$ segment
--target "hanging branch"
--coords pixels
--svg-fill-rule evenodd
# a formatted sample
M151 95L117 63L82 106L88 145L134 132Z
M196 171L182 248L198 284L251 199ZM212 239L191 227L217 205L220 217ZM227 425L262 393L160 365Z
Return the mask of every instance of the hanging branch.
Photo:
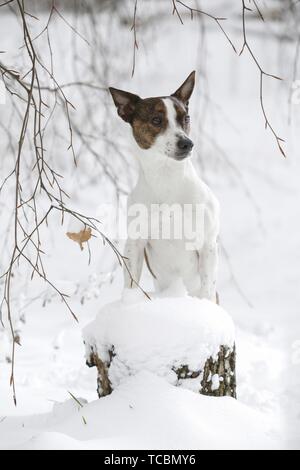
M138 49L137 34L137 10L138 0L135 0L134 11L133 19L133 23L131 29L132 32L133 30L133 58L132 73L132 77L134 76L136 64L136 53Z
M261 66L252 49L248 41L247 35L246 24L246 11L253 11L245 5L245 0L242 0L242 16L243 38L243 45L240 54L241 56L245 50L247 50L259 71L260 79L260 104L262 112L264 117L265 123L265 128L268 129L269 128L275 139L278 147L282 155L286 157L285 151L283 149L281 143L285 141L280 137L279 137L270 121L265 108L263 88L264 84L264 77L269 77L273 78L277 80L282 80L281 78L275 75L265 72ZM261 18L264 19L256 3L254 3L258 11Z
M16 404L15 363L16 344L20 343L14 328L12 306L12 294L14 287L14 273L22 261L31 269L31 279L36 276L44 281L61 300L76 321L78 320L69 303L68 295L63 292L49 279L43 263L43 242L41 234L41 228L48 225L49 216L55 212L61 213L61 222L63 225L65 214L79 221L84 227L92 230L105 243L112 249L118 261L129 272L132 282L146 294L132 277L127 266L127 260L118 250L115 246L98 228L99 221L68 208L66 201L69 197L61 183L63 177L53 168L47 155L44 143L45 130L53 112L44 99L43 92L47 87L41 86L40 72L46 73L55 88L50 87L57 97L54 108L58 99L62 102L69 133L69 146L76 166L76 159L73 142L73 127L71 122L70 109L74 107L55 78L53 71L53 58L48 30L53 11L57 11L53 3L48 23L42 32L46 33L51 57L51 66L50 70L44 65L35 48L35 40L32 36L27 21L28 15L25 10L24 0L15 0L16 6L16 13L20 19L23 33L24 47L29 67L25 74L0 62L0 70L5 88L11 97L13 105L16 99L25 107L23 111L17 110L18 114L21 119L16 156L13 169L0 185L0 193L9 180L14 179L13 226L13 241L7 268L0 277L3 281L3 295L0 305L0 315L1 323L4 309L6 310L12 341L10 386L12 386L14 403ZM23 187L24 178L22 166L26 163L30 166L31 174L32 190L28 190L27 185ZM33 150L28 154L33 160L33 164L26 155L25 144L26 139ZM43 205L38 203L41 195L50 203L46 211ZM51 114L46 123L46 112ZM23 194L26 187L26 196Z
M16 0L7 0L7 1L1 4L0 3L0 8L14 2Z
M199 9L195 8L193 8L189 6L180 0L172 0L173 11L173 15L176 14L182 24L184 24L183 20L178 7L177 8L177 4L181 5L183 8L187 9L190 13L191 20L193 20L195 14L199 14L207 17L213 20L217 25L235 52L237 52L237 51L233 43L224 29L221 23L221 22L226 20L226 18L222 17L217 17L211 14Z

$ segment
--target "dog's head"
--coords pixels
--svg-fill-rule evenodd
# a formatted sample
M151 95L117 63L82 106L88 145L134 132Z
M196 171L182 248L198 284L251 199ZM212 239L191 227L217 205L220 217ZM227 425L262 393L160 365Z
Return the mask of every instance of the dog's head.
M167 97L159 97L142 99L137 95L124 91L113 88L109 88L120 117L131 125L134 138L140 149L147 151L151 151L162 158L172 158L179 161L184 159L190 155L194 144L188 136L190 128L190 118L188 112L188 108L189 100L194 88L195 80L195 72L192 72L176 92Z

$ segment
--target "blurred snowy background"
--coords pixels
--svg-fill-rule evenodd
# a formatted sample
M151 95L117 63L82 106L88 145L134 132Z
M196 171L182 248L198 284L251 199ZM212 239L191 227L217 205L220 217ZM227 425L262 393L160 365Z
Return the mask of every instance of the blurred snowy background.
M88 216L101 218L101 204L113 201L115 205L133 186L136 175L134 160L128 149L128 128L118 117L106 87L112 86L145 96L168 95L175 90L192 70L197 70L197 84L190 106L192 137L195 143L194 162L200 175L214 191L221 203L221 255L218 290L221 304L233 317L237 330L238 376L238 400L263 414L283 446L300 447L300 234L300 172L299 149L300 101L296 83L300 78L299 50L300 26L300 3L292 0L245 0L247 39L264 71L282 77L281 81L266 75L263 79L263 99L267 115L277 135L286 141L282 145L288 158L282 157L271 129L266 129L260 101L260 71L247 50L239 57L213 18L195 13L192 21L188 9L176 1L183 25L169 0L141 0L137 3L136 30L135 72L132 78L134 50L134 0L70 1L55 2L57 10L51 10L51 2L25 1L26 17L39 59L55 75L56 84L40 66L40 83L44 102L43 116L45 157L58 174L62 175L61 186L70 195L65 200L68 207ZM15 372L18 406L14 406L9 382L11 371L11 338L4 304L0 332L0 417L40 414L52 410L53 404L70 398L68 391L89 401L96 399L96 373L85 366L81 330L95 315L101 306L121 296L122 272L113 250L96 237L89 241L91 260L86 246L83 251L65 236L73 219L67 213L62 226L60 213L54 211L40 230L44 267L51 282L70 295L70 304L80 323L76 323L54 290L36 275L31 280L32 268L24 260L14 267L11 294L13 323L21 344L16 346ZM24 107L20 86L6 75L5 80L20 96L5 94L5 104L0 104L0 185L14 168ZM0 63L19 73L25 82L30 83L29 66L17 1L0 8ZM227 19L221 23L239 53L243 45L242 1L223 0L212 2L194 0L184 4ZM14 175L0 189L0 258L1 274L7 270L13 249ZM30 137L25 139L22 161L22 187L26 198L35 182L34 154ZM74 166L66 108L59 92L55 92L58 83L73 107L69 107L77 166ZM51 204L42 193L38 198L38 214L41 219ZM25 225L34 223L30 209L23 216ZM0 421L0 430L8 422L13 433L15 428L7 418ZM152 284L146 274L142 284L147 290ZM122 241L114 240L115 245L122 252ZM256 3L264 18L262 22ZM5 289L3 277L0 288Z

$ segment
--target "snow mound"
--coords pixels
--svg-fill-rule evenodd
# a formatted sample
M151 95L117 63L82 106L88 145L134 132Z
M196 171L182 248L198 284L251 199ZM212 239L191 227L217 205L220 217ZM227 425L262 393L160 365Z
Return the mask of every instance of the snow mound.
M67 410L60 417L60 421L52 414L21 418L7 418L2 424L3 439L0 443L0 448L27 449L195 449L277 449L282 448L281 436L277 435L270 427L267 417L262 413L254 410L230 397L215 398L193 393L191 391L172 386L162 379L148 372L141 372L133 377L129 377L122 385L109 396L85 405L79 411L74 407L71 416Z
M205 363L209 357L216 358L221 345L231 348L234 344L234 326L230 317L222 308L207 300L187 296L174 298L164 297L153 297L149 299L132 290L121 300L105 306L99 313L96 319L84 329L83 335L86 346L86 356L88 360L92 351L97 353L102 360L110 364L109 377L114 390L124 378L145 370L156 374L167 379L171 383L176 383L177 377L173 371L187 364L192 371L202 370Z
M75 397L62 402L58 402L54 403L52 412L53 416L58 421L61 417L65 417L73 414L74 410L80 410L83 406L87 404L86 400L80 397L75 399Z
M18 448L18 450L72 450L81 450L82 448L79 442L65 435L60 433L50 432L45 432L32 436L31 438Z

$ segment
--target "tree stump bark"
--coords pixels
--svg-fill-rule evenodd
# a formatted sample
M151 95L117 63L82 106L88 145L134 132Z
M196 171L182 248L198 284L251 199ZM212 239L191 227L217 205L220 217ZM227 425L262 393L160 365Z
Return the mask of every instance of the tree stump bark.
M227 346L221 346L216 358L208 357L202 370L192 370L188 364L184 364L178 368L172 368L177 377L177 381L176 385L185 388L185 381L192 379L195 384L192 389L197 389L198 393L205 395L218 397L227 396L236 398L236 354L235 345L232 349ZM112 393L113 389L109 376L109 369L114 359L118 354L113 345L108 352L109 360L105 361L100 358L94 347L90 347L90 353L87 359L87 365L90 367L96 367L98 375L97 380L97 391L99 398L106 396Z
M188 296L176 297L154 297L151 301L142 297L133 298L129 297L102 307L95 320L85 327L83 333L86 349L87 366L97 368L97 389L99 397L107 396L129 377L144 371L160 376L173 385L191 390L198 393L215 397L228 396L236 398L236 362L234 325L232 319L223 308L207 300Z

